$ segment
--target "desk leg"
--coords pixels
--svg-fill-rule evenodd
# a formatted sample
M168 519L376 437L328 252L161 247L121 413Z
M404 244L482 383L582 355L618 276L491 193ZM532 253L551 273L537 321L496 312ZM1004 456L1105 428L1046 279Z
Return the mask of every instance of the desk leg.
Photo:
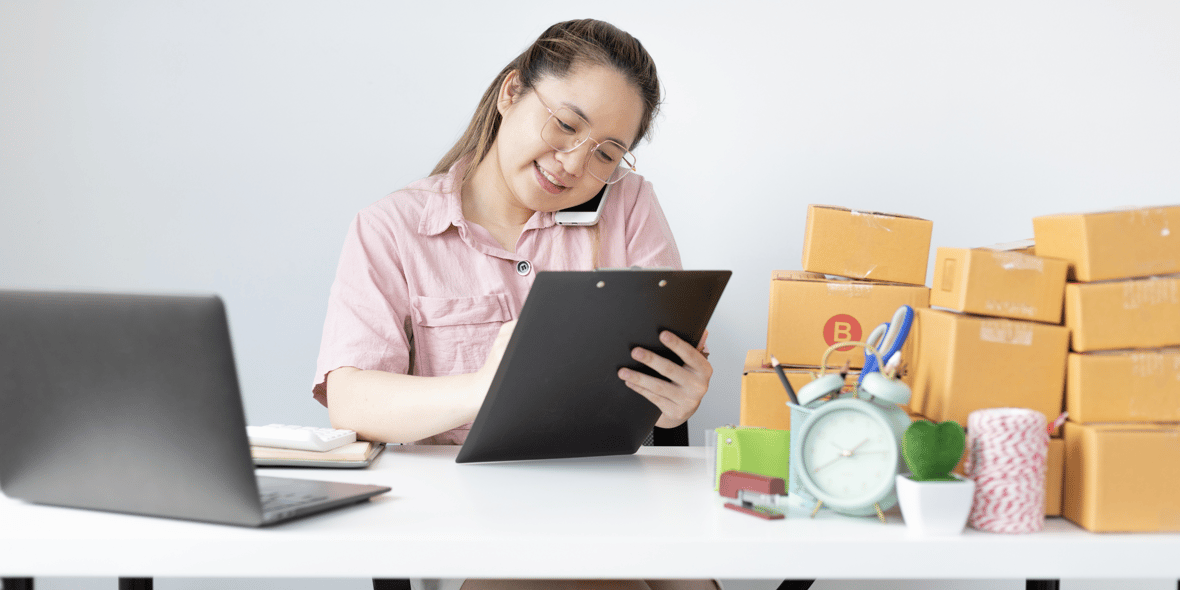
M1060 586L1059 580L1034 580L1030 579L1026 581L1026 590L1059 590Z
M785 580L778 586L777 590L807 590L814 584L815 580Z
M373 586L374 590L411 590L410 581L407 579L383 579L373 578Z
M153 586L153 578L124 578L120 577L118 581L118 586L119 590L152 590Z
M3 578L0 582L0 589L5 590L33 590L34 584L33 578Z

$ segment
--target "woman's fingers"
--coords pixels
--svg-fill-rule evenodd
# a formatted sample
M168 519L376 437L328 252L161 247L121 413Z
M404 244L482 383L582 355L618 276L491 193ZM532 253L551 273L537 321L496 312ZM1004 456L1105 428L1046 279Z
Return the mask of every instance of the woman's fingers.
M660 408L662 415L656 426L668 428L681 424L695 412L707 390L713 371L711 365L699 348L695 347L668 331L663 331L660 336L661 342L680 358L682 365L642 348L632 350L632 357L661 375L663 379L625 368L619 371L619 376L628 386Z

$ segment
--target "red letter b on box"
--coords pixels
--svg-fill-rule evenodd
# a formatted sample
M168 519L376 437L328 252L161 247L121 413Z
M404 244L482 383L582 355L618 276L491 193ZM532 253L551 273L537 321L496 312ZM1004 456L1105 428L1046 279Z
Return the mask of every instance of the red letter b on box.
M857 342L861 340L862 330L860 325L856 318L846 314L838 314L828 319L824 326L823 336L826 343L830 346L840 342ZM837 348L837 351L844 352L854 349L851 346Z

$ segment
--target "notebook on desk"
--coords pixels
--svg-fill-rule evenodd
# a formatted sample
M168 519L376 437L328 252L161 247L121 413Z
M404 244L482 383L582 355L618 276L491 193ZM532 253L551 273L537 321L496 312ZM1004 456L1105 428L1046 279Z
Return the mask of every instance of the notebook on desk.
M178 296L12 291L0 291L0 462L0 490L9 497L46 504L249 526L262 526L359 502L388 491L389 487L255 475L224 305L216 296Z

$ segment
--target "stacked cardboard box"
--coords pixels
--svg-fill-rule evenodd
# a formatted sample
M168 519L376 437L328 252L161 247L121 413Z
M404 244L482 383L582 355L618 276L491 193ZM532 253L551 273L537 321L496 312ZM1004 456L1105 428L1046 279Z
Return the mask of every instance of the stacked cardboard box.
M921 310L918 316L916 341L920 362L915 376L913 410L935 421L953 420L965 426L971 411L995 407L1024 407L1042 412L1050 423L1061 413L1064 393L1064 380L1069 331L1062 324L1062 305L1068 262L1020 252L983 248L969 249L937 248L930 306L944 308Z
M1180 215L1180 205L1099 213L1045 216L1034 219L1037 253L1069 260L1071 281L1065 291L1065 323L1071 334L1067 373L1066 406L1069 416L1065 429L1066 465L1063 515L1091 531L1180 531L1180 497L1173 492L1180 487L1180 351L1180 303Z
M802 262L805 271L775 271L771 277L767 349L749 352L743 376L741 424L790 429L789 414L785 405L786 395L770 367L772 355L783 365L796 391L822 371L820 364L824 351L841 342L864 341L878 324L890 321L897 308L905 304L917 309L929 306L929 290L925 285L932 222L902 215L858 211L837 207L809 205ZM861 347L850 346L836 349L827 359L828 368L848 366L856 370L863 366L864 353ZM912 366L914 350L907 342L901 357ZM855 383L855 372L848 377L848 384Z
M830 275L859 279L924 286L933 224L929 220L897 214L859 211L833 206L809 205L802 260L804 270Z
M917 413L936 422L952 420L966 427L968 415L975 410L996 407L1022 407L1042 412L1050 423L1058 417L1063 406L1065 366L1068 343L1068 329L1062 326L1062 305L1068 267L1065 261L1034 255L1026 243L1001 247L966 249L937 248L930 301L933 308L919 311L916 330L919 363L915 374L913 408ZM1063 440L1051 440L1046 485L1046 515L1060 514Z
M840 207L809 205L802 257L803 272L777 271L772 278L766 357L773 355L785 364L818 366L824 351L839 342L864 341L878 324L889 322L899 306L908 305L916 309L928 307L930 290L925 286L932 227L932 221L904 215L859 211ZM828 360L828 366L848 364L854 368L863 367L864 352L862 348L850 346L836 349ZM912 347L903 348L902 358L913 362Z
M831 278L812 272L790 271L775 271L771 277L767 347L763 361L768 364L772 355L782 364L818 367L826 350L840 342L865 341L876 326L890 320L900 305L909 305L916 309L929 306L929 289L924 286ZM864 348L850 346L835 349L828 357L828 367L841 366L848 362L852 368L862 368L864 361ZM912 360L912 345L908 338L901 357Z

